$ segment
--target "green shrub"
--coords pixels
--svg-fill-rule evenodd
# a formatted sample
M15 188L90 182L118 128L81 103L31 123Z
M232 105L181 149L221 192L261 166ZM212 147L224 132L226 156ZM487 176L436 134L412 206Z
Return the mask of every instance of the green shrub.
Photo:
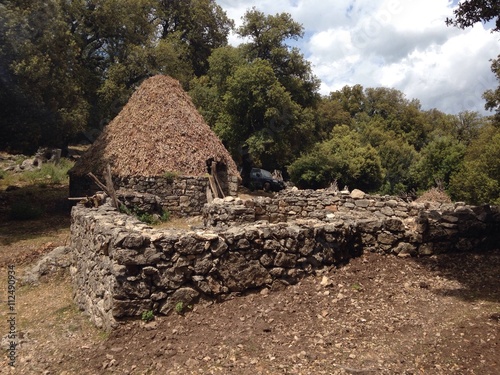
M184 303L181 301L179 302L175 305L175 309L176 313L181 314L184 312Z
M160 222L159 218L155 215L148 213L144 213L137 216L140 221L152 225L159 224Z
M146 212L142 212L135 207L128 207L123 204L121 204L119 208L119 212L129 215L133 215L137 217L140 221L152 225L156 225L170 220L170 213L167 209L162 211L161 215L157 214L153 214Z
M184 302L180 301L178 302L177 302L174 308L175 312L180 315L182 315L188 311L193 309L193 306L184 304Z
M39 218L43 212L42 208L29 202L23 201L19 201L13 203L11 207L10 214L9 216L11 220L31 220Z
M126 206L124 204L120 204L119 209L120 212L128 215L132 215L133 214L131 210Z
M170 212L168 210L164 210L161 216L161 221L164 222L168 222L170 219Z
M141 318L143 321L148 322L154 319L154 312L152 310L148 310L143 312Z

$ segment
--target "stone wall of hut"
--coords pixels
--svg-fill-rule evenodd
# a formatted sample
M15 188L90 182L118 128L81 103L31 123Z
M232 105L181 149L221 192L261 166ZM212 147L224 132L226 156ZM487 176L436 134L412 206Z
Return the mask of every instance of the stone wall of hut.
M475 207L458 204L437 205L408 203L391 197L365 196L361 198L321 191L303 191L278 195L274 198L256 198L245 202L231 197L207 205L204 210L206 225L203 229L188 231L155 229L130 216L120 213L106 204L97 208L87 208L79 204L72 209L71 244L74 254L74 264L71 270L75 293L75 301L81 309L87 311L95 324L106 329L115 327L120 318L140 315L149 309L158 314L167 314L179 307L191 305L201 299L222 300L232 294L260 288L288 285L319 268L343 262L366 251L391 253L401 257L420 256L453 251L476 251L498 247L500 236L500 211L498 207Z
M150 204L154 201L160 205L162 209L167 211L176 216L194 216L201 215L202 210L207 201L207 190L210 190L208 176L197 177L173 176L147 177L136 177L114 178L114 185L124 202L131 207L135 204ZM72 176L70 180L70 196L75 197L80 197L91 196L101 189L93 183L91 179L85 176ZM225 196L236 196L238 188L238 181L237 177L228 176L225 173L224 178L218 178Z

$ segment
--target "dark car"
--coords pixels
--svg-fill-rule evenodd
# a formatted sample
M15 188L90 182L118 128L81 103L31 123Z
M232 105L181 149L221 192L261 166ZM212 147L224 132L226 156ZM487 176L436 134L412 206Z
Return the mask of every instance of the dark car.
M285 189L285 185L283 181L278 180L274 178L270 172L266 170L258 168L252 168L250 175L249 188L252 190L263 190L267 192L272 191L277 192Z

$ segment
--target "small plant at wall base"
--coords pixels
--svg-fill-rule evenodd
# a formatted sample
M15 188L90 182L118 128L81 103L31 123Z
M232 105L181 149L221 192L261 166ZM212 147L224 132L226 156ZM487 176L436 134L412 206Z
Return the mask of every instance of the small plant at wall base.
M132 215L133 214L131 210L126 206L122 204L120 204L119 209L120 212L128 215Z
M136 215L140 221L152 225L156 225L170 220L170 213L167 211L162 211L164 212L160 215L156 214L145 213L138 215Z
M159 220L153 215L148 213L144 213L136 217L142 222L149 224L158 224L159 222Z
M174 172L170 172L168 171L164 173L163 176L167 181L168 183L172 183L178 176L178 173Z
M161 220L162 222L166 222L170 220L170 212L168 210L164 210L161 216Z
M188 310L190 310L192 309L192 305L185 305L182 301L178 301L180 302L177 302L174 309L177 314L182 315Z
M141 318L146 323L154 319L155 318L154 314L152 310L148 310L143 312Z
M179 314L182 314L184 311L184 306L183 302L178 302L175 306L175 312Z
M140 221L152 225L154 225L169 221L170 219L170 212L167 210L163 210L161 214L153 214L146 212L140 212L137 208L133 207L128 207L122 203L119 208L119 212L129 215L133 215L137 217Z

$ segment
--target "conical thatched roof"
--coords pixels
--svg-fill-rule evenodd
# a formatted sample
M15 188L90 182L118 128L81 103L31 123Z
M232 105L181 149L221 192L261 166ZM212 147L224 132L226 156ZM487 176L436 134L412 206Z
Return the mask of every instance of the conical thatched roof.
M144 81L121 111L105 128L99 137L75 165L71 171L72 174L83 175L89 172L101 173L107 164L110 163L113 175L122 177L131 176L143 176L147 177L160 176L167 172L172 172L187 176L201 176L207 173L206 161L210 159L225 164L229 175L238 175L237 168L229 153L198 112L189 97L183 90L177 80L167 76L157 75Z

